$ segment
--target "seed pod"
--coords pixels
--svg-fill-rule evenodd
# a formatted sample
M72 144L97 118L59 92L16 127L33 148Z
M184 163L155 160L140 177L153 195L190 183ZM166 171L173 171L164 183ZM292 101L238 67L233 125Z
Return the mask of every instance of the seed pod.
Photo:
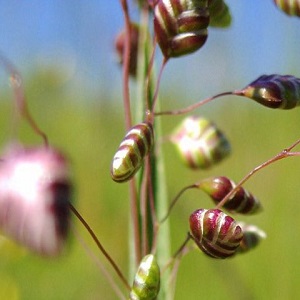
M275 5L287 14L292 16L296 16L300 17L300 0L274 0Z
M242 228L243 232L243 238L240 244L240 246L237 250L237 253L244 253L256 247L261 241L261 240L266 238L266 233L254 225L246 224L243 222L238 222L239 226Z
M205 43L207 39L207 28L209 24L209 15L207 7L207 0L158 0L158 1L154 9L154 27L158 43L163 53L166 58L179 56L192 53L201 48Z
M235 220L218 209L198 209L190 215L190 228L193 239L202 251L210 257L223 259L234 255L243 237L243 233L241 228Z
M210 21L209 26L214 27L229 27L231 24L231 15L229 9L229 8L226 3L222 0L209 0L208 2L208 6L210 17Z
M262 209L260 201L250 193L242 187L239 187L235 193L230 197L223 207L232 212L244 214L252 214L256 213ZM237 186L235 183L226 177L222 176L218 176L205 179L199 183L199 188L207 193L213 200L217 204L233 189Z
M224 134L218 129L214 123L204 118L203 117L192 117L188 117L180 124L171 137L171 141L175 144L185 164L189 167L195 169L197 168L204 169L208 168L219 162L229 155L231 149L228 141Z
M113 159L111 166L111 176L114 181L119 182L123 182L127 181L132 178L142 165L144 158L151 150L153 146L154 141L154 137L153 128L151 124L147 122L143 122L136 125L130 129L121 143Z
M69 227L69 220L70 216L69 205L72 187L70 181L69 171L66 159L61 153L54 149L48 148L21 148L14 147L3 156L0 166L0 227L4 234L30 249L32 251L45 256L56 256L61 252L66 241Z
M136 76L137 66L138 45L139 37L139 28L137 24L131 22L130 27L130 52L129 69L129 74L135 77ZM115 40L115 49L116 49L120 65L121 64L123 64L124 58L124 53L126 37L126 31L122 30L117 36Z
M263 105L271 108L290 109L300 105L300 79L290 75L275 75L263 75L251 83L242 90L234 92L237 95L244 96L254 100Z
M160 286L160 270L156 260L155 256L151 254L144 256L141 262L136 273L133 284L132 289L130 293L129 300L155 300L159 292Z

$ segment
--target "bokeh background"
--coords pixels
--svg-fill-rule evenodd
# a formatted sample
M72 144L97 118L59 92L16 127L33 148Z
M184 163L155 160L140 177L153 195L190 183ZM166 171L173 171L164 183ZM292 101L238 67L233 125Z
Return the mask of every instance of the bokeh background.
M71 0L37 1L0 0L0 51L13 62L23 77L29 108L38 124L47 134L51 144L61 148L71 159L76 187L76 206L95 231L105 246L126 273L128 266L128 207L127 184L118 185L111 180L109 174L110 162L118 145L124 134L121 84L121 74L113 47L114 36L124 26L119 1ZM256 224L269 235L261 246L248 254L224 261L213 261L196 250L184 258L179 270L174 299L299 299L300 263L299 238L300 219L298 215L300 194L299 185L300 157L286 159L262 170L244 185L262 200L264 209L260 215L242 218L247 222ZM276 8L272 0L232 1L227 1L233 16L232 26L226 30L210 29L207 43L198 53L170 61L162 78L160 98L164 109L179 108L222 91L240 89L262 74L291 74L300 78L300 19L288 17ZM211 175L224 175L238 181L252 169L300 138L300 110L278 111L265 108L249 100L236 97L226 97L209 104L193 113L208 117L219 125L232 141L233 155L218 166L207 172L187 170L181 163L173 146L165 143L167 184L170 199L184 186ZM61 258L48 260L35 256L4 237L0 237L0 299L117 299L95 261L87 253L78 238L72 234L69 248ZM213 206L206 196L196 191L188 191L171 216L172 251L176 250L186 235L189 215L194 209ZM12 140L10 129L14 99L9 86L8 76L0 65L0 140L2 148ZM19 128L18 137L25 145L40 145L41 141L24 120ZM105 261L79 223L74 219L74 225L90 248L110 270ZM168 134L183 117L162 117L163 133ZM135 83L131 82L132 100L135 103ZM131 13L133 19L138 21L138 11L134 8ZM157 60L161 62L161 54L157 51Z

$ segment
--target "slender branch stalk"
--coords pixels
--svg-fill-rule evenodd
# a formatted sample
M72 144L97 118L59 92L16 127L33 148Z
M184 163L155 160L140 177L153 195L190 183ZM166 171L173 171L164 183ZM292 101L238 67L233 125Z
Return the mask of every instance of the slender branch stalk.
M151 113L153 114L153 113L155 109L156 103L158 98L158 94L161 80L163 72L164 69L168 61L168 58L164 58L159 72L157 80L156 87L153 98L152 103Z
M13 116L12 121L13 119L12 129L13 127L13 134L16 132L15 128L17 128L20 120L20 116L24 117L28 122L31 127L35 133L39 135L43 140L45 146L48 147L48 140L47 136L38 126L31 115L27 106L24 89L23 88L22 79L21 75L10 61L1 54L0 55L0 63L4 66L5 70L9 75L15 98L16 111Z
M90 257L92 258L94 262L98 267L104 275L107 280L118 297L119 299L126 300L126 298L116 283L110 272L106 269L104 265L101 261L98 256L96 256L94 252L92 252L90 248L86 243L74 224L72 223L71 222L72 229L77 239Z
M131 30L131 24L128 7L128 4L126 0L120 0L123 11L125 24L126 37L125 42L123 68L123 102L125 118L126 132L131 128L132 124L131 110L130 103L129 78L130 52ZM135 179L133 178L129 183L129 189L130 205L133 233L134 238L135 260L137 266L141 258L140 239L140 235L138 215L138 205L137 192Z
M192 238L192 237L188 232L186 239L184 241L177 250L166 264L162 270L162 274L164 274L166 270L170 267L171 267L175 260L183 254L186 247L188 243Z
M169 216L173 208L181 196L185 191L189 189L196 188L197 186L197 184L194 184L187 186L182 189L176 196L172 201L170 204L166 215L161 219L160 224L161 224L166 221L166 220Z
M131 29L131 25L129 13L128 9L128 5L126 0L120 0L122 7L124 15L126 38L125 39L125 43L123 57L124 57L123 64L123 94L124 110L126 129L127 131L131 128L132 124L131 112L130 103L129 79L130 54Z
M92 229L81 215L71 203L69 203L69 206L71 210L78 219L86 229L87 230L99 249L104 256L111 265L124 285L127 289L130 292L131 288L125 277L117 265L112 258L105 249L103 245L101 243Z
M204 105L209 102L213 101L215 99L225 96L230 95L234 95L234 92L230 91L228 92L224 92L211 97L205 99L191 105L185 108L178 110L165 111L159 112L155 112L154 114L155 116L170 115L179 115L188 113L194 110L199 107Z
M144 171L144 175L142 179L141 185L140 202L140 208L141 214L140 212L141 217L142 237L142 256L145 256L149 248L149 243L147 230L148 220L148 192L149 174L150 164L149 157L146 157L145 160Z
M296 156L300 156L300 152L292 152L290 151L300 143L300 139L299 139L289 147L283 150L279 153L270 159L268 160L256 167L247 174L224 198L220 201L216 207L217 208L221 208L240 187L247 181L257 172L262 169L279 160L289 157Z

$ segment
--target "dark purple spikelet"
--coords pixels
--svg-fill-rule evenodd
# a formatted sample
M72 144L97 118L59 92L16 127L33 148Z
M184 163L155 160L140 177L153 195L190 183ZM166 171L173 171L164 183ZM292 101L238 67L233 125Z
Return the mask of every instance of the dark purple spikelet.
M152 124L148 122L143 122L136 125L130 129L124 138L119 147L113 159L111 166L111 176L114 181L119 182L124 182L130 180L141 167L145 157L151 150L153 146L154 140L154 136Z
M235 220L218 209L198 209L190 215L190 228L193 239L202 251L210 257L223 259L234 255L243 237L243 233L241 228Z
M207 39L207 28L209 24L209 14L207 6L207 1L203 0L196 1L186 0L158 0L154 9L154 29L158 43L163 53L166 58L172 57L176 57L192 53L201 48L205 43Z
M30 250L44 256L56 256L61 252L65 244L69 229L69 222L70 216L69 203L71 200L72 188L67 160L61 153L52 148L29 148L13 147L2 157L2 161L0 167L0 227L5 234Z
M300 0L274 0L275 5L280 9L287 14L291 16L296 16L300 17Z
M232 212L244 214L253 214L259 212L262 208L260 201L254 196L245 189L243 187L239 187L235 193L230 197L223 207ZM202 180L199 184L199 188L207 193L213 200L217 204L222 201L225 196L233 189L237 186L233 181L226 177L222 176L216 176L218 177L213 177Z
M238 222L239 226L242 228L243 232L243 238L237 251L237 253L244 253L249 251L256 247L260 244L261 240L266 238L266 233L257 227L257 226L249 224L245 224L244 222Z
M271 75L263 75L251 83L240 91L235 92L236 95L244 96L254 100L261 104L270 108L291 109L295 107L300 105L300 79L290 75L278 75L275 74Z

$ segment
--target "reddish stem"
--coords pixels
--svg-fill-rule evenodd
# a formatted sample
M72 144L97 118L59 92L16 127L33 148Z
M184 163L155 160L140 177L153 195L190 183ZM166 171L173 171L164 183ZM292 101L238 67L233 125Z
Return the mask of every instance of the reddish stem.
M126 0L120 0L124 15L126 35L124 51L123 72L123 99L124 103L125 123L127 131L131 128L131 112L130 103L129 80L129 75L130 53L130 35L131 23L128 9L128 5ZM130 205L132 221L133 233L134 238L135 260L137 266L141 259L140 240L139 222L138 215L138 201L137 196L135 179L134 178L129 182Z
M0 60L5 69L5 71L9 74L11 83L15 97L16 105L16 114L13 119L13 128L17 127L17 124L19 120L18 114L26 119L33 130L35 132L40 136L41 136L43 140L46 147L48 147L48 140L47 136L38 126L32 117L28 109L26 102L25 94L22 83L22 79L21 75L10 61L2 55L0 53Z
M149 246L148 241L149 243L147 236L148 236L147 232L148 216L148 205L147 207L148 199L148 177L150 165L149 158L149 156L145 157L145 158L143 174L144 174L141 185L140 194L140 207L141 223L142 231L141 229L142 235L142 256L146 255L148 251Z
M188 243L193 237L188 232L186 239L184 241L175 253L166 264L162 270L161 273L163 274L173 263L175 259L179 259L185 252L186 247Z
M195 184L193 184L188 186L187 186L182 189L176 196L172 201L165 216L161 219L160 224L161 224L166 221L166 220L169 216L173 208L181 196L185 191L189 189L195 188L199 185Z
M167 62L168 62L168 58L165 57L163 60L158 76L156 86L155 91L152 102L151 113L153 115L158 98L159 89L163 72L163 71L165 67Z
M80 243L84 249L98 267L105 277L118 297L119 299L126 300L126 298L123 294L116 282L110 273L105 267L101 260L99 258L94 252L92 252L90 248L86 243L74 224L71 224L72 228L73 231L77 239Z
M121 280L129 292L130 290L131 292L131 288L125 277L117 265L112 258L105 249L101 243L92 229L85 220L71 203L69 203L69 206L71 210L83 225L89 233L92 238L101 252L105 257L111 265L116 272L118 276Z
M177 115L184 114L190 112L199 107L217 98L229 95L235 95L234 92L230 91L228 92L224 92L211 97L205 99L198 102L183 109L178 110L168 111L158 112L154 113L155 116L168 115Z
M128 7L127 2L126 0L120 0L122 7L124 15L125 25L125 30L126 34L123 57L123 94L124 108L125 118L126 130L128 131L131 127L132 126L131 119L130 96L129 85L129 79L130 57L130 52L131 30L131 23L129 15Z
M224 198L220 201L216 207L216 208L220 208L226 204L226 203L235 192L248 180L257 172L262 169L275 162L282 159L293 156L300 156L300 152L289 152L300 143L300 139L299 139L289 147L283 150L279 153L270 159L268 160L256 167L245 176Z

